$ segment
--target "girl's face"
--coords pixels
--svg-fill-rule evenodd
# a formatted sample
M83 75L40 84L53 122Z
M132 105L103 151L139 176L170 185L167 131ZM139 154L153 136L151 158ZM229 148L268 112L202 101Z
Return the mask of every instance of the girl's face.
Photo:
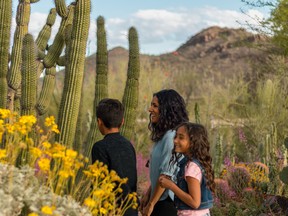
M151 105L148 111L150 112L150 119L152 123L156 123L159 122L160 115L159 110L159 105L158 98L155 96L154 96L151 102Z
M187 132L185 127L183 126L182 126L177 129L176 134L174 138L174 148L175 152L179 153L183 153L184 154L188 153L190 145L190 141L189 136Z

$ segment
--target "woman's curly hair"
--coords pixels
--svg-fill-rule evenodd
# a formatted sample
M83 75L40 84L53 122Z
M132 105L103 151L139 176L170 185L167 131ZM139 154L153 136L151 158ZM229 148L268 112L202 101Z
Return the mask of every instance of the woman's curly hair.
M179 124L176 128L176 130L181 127L184 126L189 136L190 142L189 152L185 155L191 162L193 159L197 159L201 164L205 171L205 175L207 183L208 188L213 192L215 191L214 172L212 168L212 157L211 157L209 152L210 148L210 144L208 138L208 134L206 129L203 125L194 123L186 122ZM176 162L181 156L181 154L175 152L174 148L173 151L171 161Z
M153 97L157 97L159 105L159 121L156 123L152 123L150 117L150 121L148 127L151 132L151 140L155 142L161 140L161 139L168 130L173 129L179 124L182 122L185 122L189 120L188 115L188 113L186 109L186 105L183 98L179 95L179 93L172 89L165 89L153 94Z

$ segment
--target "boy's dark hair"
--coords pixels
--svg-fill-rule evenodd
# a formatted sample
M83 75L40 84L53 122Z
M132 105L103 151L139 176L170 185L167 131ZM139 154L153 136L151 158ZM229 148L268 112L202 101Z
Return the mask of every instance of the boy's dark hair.
M96 114L97 118L101 119L106 127L110 129L111 128L120 128L124 114L124 107L120 101L116 99L106 98L101 100L96 108Z

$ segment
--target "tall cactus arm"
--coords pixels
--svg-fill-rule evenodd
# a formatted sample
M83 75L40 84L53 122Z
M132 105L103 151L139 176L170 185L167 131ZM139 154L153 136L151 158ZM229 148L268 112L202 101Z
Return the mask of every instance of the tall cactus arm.
M21 71L22 49L22 44L24 36L27 34L28 30L28 26L30 18L30 0L19 0L19 4L17 9L16 22L17 25L15 30L14 37L14 43L12 48L11 63L10 69L8 73L8 83L9 87L15 90L19 89L20 88L21 82Z
M70 24L66 26L65 31L65 42L66 46L65 51L65 55L59 57L56 62L58 64L56 65L62 66L66 66L66 70L68 70L69 64L68 60L69 61L68 57L69 49L71 41L72 24ZM67 64L65 63L68 62Z
M21 91L22 89L20 103L21 101L21 115L36 115L35 104L36 106L37 88L37 76L36 55L36 46L34 42L33 36L29 34L26 34L23 40L22 61L21 76L22 74Z
M86 157L90 158L90 154L93 144L100 138L100 134L98 130L96 114L96 108L100 100L104 98L108 97L108 60L107 41L105 27L105 19L100 15L97 19L97 42L96 65L96 71L95 92L93 114L93 116L89 132L87 136L86 144L85 146L84 153Z
M48 111L48 106L49 108L50 101L53 96L54 86L55 88L55 82L56 68L54 65L54 67L47 69L46 68L45 75L43 82L43 85L40 94L39 98L36 105L36 109L39 115L43 115L44 114Z
M0 58L0 108L6 108L7 102L8 89L7 76L8 71L9 55L10 39L10 35L12 16L12 1L2 0L0 0Z
M74 8L75 6L71 4L68 8L68 15L66 18L62 18L62 20L57 34L56 35L52 45L49 47L48 52L43 61L45 68L48 68L53 67L59 57L64 47L64 33L66 25L72 24L74 13Z
M56 19L56 9L54 8L53 7L50 11L49 15L48 15L46 23L43 27L41 31L40 31L36 40L36 44L39 50L44 51L46 49L49 38L50 40L51 32L51 28L54 24Z
M63 18L67 17L68 14L66 5L65 0L54 0L57 12L59 15L60 16Z
M76 126L79 110L80 101L84 72L85 55L89 29L90 21L90 10L91 4L90 0L78 0L75 7L75 13L73 23L71 38L71 46L69 49L69 68L65 75L64 88L61 100L59 111L58 122L60 134L54 138L58 141L62 143L67 146L72 147L73 143L74 135L76 130Z
M85 93L83 86L84 88L83 84L82 87L81 94L80 105L79 112L77 120L75 136L74 135L73 149L78 152L81 152L82 154L83 138L83 131L84 131L83 127L84 113L83 115L84 108L83 103L84 97L83 97Z
M9 109L12 110L13 110L18 113L21 113L21 101L20 103L21 95L21 87L19 88L15 91L14 90L15 94L14 96L13 94L14 99L13 104L14 102L13 106L13 109Z
M121 134L130 140L132 139L136 117L137 110L138 106L139 88L140 63L139 54L139 48L138 35L136 30L133 26L129 30L129 58L127 74L127 79L124 93L123 97L122 102L125 108L124 117L124 124L121 129Z

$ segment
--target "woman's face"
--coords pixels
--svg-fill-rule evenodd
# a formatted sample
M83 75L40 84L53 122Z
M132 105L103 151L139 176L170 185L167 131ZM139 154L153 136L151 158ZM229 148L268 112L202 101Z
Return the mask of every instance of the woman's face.
M152 123L156 123L159 122L160 115L159 110L159 105L158 98L155 96L154 96L151 102L151 103L150 107L148 111L150 112L150 119Z

